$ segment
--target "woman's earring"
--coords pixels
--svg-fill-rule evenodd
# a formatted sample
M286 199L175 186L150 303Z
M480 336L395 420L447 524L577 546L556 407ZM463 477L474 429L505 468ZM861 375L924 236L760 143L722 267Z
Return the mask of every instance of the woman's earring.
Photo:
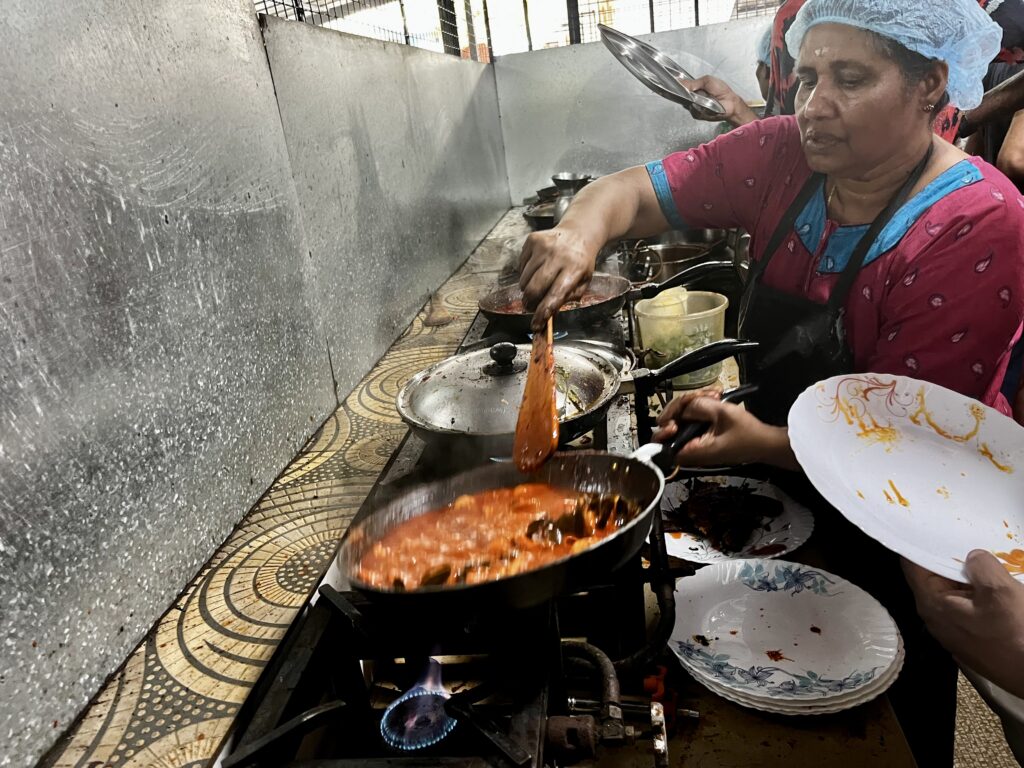
M935 109L935 105L933 104L928 104L924 106L923 105L922 110L926 112L931 112Z

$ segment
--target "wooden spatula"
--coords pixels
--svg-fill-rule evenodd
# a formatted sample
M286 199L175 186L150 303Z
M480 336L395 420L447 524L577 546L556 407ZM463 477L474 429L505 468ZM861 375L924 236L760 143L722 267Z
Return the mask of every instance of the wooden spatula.
M549 317L545 332L534 334L525 389L516 427L514 443L514 458L517 468L522 472L530 472L539 468L556 450L559 437L559 423L557 414L555 390L555 371L553 347L553 320Z

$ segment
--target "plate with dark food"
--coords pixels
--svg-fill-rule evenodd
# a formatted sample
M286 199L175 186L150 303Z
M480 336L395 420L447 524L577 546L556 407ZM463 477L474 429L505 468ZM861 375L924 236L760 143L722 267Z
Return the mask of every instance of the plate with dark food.
M661 504L668 555L696 563L710 563L739 558L774 558L791 552L810 538L814 525L813 514L773 484L749 478L719 476L692 478L667 485Z

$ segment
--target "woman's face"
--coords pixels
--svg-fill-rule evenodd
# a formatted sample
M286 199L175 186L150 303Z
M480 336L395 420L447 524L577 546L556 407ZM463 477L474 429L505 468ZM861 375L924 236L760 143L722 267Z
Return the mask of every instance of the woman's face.
M919 145L930 130L929 122L923 110L931 90L927 82L908 86L898 65L877 50L869 33L853 27L837 24L822 24L812 28L804 38L795 70L800 83L796 99L796 112L805 154L812 170L844 178L860 178L910 147Z

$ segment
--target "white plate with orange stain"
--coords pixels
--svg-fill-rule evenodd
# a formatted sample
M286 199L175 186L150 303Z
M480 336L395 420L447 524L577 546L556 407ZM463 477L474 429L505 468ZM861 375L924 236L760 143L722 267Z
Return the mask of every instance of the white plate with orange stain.
M789 413L789 436L797 459L818 491L855 525L889 549L935 573L964 583L963 562L972 549L990 550L1019 581L1024 581L1024 428L1011 419L971 399L934 384L900 376L867 373L834 377L808 388L795 402Z

